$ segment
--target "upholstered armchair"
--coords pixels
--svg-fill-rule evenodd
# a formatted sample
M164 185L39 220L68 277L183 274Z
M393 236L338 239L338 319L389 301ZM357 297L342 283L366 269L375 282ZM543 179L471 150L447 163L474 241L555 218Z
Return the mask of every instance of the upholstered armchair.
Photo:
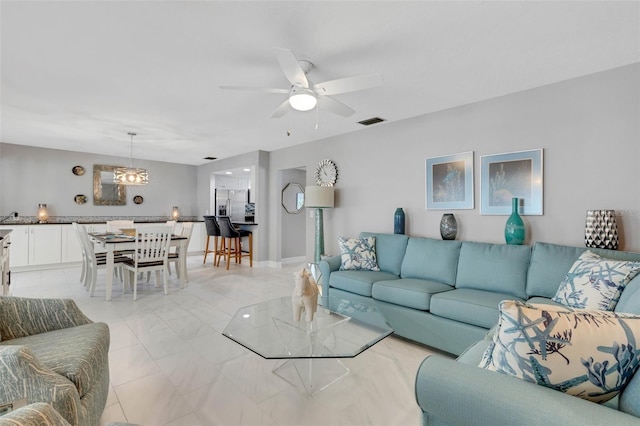
M0 297L0 405L27 398L26 404L46 402L71 425L97 425L106 403L109 382L108 353L110 340L108 326L103 323L94 323L82 313L73 300L59 299L36 299L9 297Z

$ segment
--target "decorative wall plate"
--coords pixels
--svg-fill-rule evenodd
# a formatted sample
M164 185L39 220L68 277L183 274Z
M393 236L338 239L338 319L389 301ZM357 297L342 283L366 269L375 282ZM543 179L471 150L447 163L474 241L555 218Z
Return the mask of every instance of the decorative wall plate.
M74 166L72 169L73 174L77 176L81 176L85 174L85 170L83 166L77 165L78 166Z
M75 203L81 205L86 203L87 202L87 198L86 196L82 194L79 194L74 197L74 199Z
M142 204L143 202L144 201L142 196L138 195L137 195L133 197L133 202L136 204Z

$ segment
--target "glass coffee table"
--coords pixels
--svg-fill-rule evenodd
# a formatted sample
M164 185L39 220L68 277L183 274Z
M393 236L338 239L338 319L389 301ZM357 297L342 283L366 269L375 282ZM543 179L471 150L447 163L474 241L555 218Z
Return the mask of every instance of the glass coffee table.
M282 297L262 302L239 309L224 330L223 335L266 359L282 359L272 372L291 384L303 388L307 394L313 395L350 373L349 369L343 365L339 358L353 358L393 332L379 311L374 307L337 298L328 297L327 302L328 307L319 306L312 322L305 322L304 317L298 322L294 321L291 297Z

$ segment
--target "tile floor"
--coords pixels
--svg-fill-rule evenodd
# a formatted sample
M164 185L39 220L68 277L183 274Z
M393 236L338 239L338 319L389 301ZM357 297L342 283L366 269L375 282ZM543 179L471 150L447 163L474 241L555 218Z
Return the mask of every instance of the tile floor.
M27 297L72 297L92 320L106 322L111 329L110 363L111 384L107 404L100 424L119 421L147 425L420 425L420 412L415 402L413 389L415 374L420 363L433 350L392 336L387 338L355 358L342 361L352 373L311 398L272 373L276 361L263 359L220 334L237 308L275 297L290 295L293 287L292 273L301 266L290 266L278 269L232 265L231 271L202 264L202 256L189 256L188 263L190 283L183 289L179 288L174 273L170 280L170 294L166 296L152 284L139 286L138 300L134 302L131 293L123 294L120 287L116 285L111 303L104 300L104 272L100 270L96 296L90 297L79 281L80 267L13 273L12 295Z

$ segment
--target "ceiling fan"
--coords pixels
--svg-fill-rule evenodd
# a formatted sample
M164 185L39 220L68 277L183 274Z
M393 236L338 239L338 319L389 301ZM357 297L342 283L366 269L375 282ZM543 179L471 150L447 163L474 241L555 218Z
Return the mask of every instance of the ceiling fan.
M381 74L369 74L332 80L321 83L313 83L307 78L307 74L315 66L310 61L298 60L290 49L276 48L275 51L277 59L287 79L291 84L290 88L269 88L242 86L220 86L221 89L259 91L269 93L288 94L288 98L277 107L272 114L271 118L281 117L292 109L300 111L307 111L316 107L345 117L351 116L356 111L330 96L333 95L357 91L383 85Z

